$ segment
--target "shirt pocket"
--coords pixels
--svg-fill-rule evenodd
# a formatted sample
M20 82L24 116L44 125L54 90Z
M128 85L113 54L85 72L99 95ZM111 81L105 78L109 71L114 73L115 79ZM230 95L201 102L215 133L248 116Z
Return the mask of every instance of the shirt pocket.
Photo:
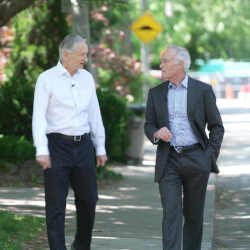
M78 96L79 104L79 108L82 110L87 110L91 102L92 98L92 91L88 90L89 91L85 90L82 90L77 92Z

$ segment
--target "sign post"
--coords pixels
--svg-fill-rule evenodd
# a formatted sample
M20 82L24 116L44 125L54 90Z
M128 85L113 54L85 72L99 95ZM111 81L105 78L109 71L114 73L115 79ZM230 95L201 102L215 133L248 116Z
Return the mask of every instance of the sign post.
M141 17L140 17L132 23L131 28L131 29L140 40L141 42L141 55L142 67L142 71L146 76L149 75L149 69L150 65L149 58L149 49L148 44L162 31L162 27L161 26L153 17L148 11L145 11L142 15ZM147 83L144 79L143 86L143 101L145 104L148 88Z

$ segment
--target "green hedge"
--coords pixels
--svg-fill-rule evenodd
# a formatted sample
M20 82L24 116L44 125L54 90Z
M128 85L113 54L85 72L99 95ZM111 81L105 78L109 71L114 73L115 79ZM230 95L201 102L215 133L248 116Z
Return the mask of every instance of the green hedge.
M31 86L29 91L25 91L27 95L21 95L22 91L21 90L15 94L15 88L11 88L10 86L3 86L0 90L0 105L1 121L0 128L4 136L0 137L0 158L18 162L35 158L34 157L35 151L31 141L32 103L33 93ZM129 140L127 127L129 114L127 110L125 99L113 93L97 90L104 125L106 134L106 147L109 160L114 161L125 161L125 153L129 143ZM14 104L14 96L18 96L19 103L26 107L26 112L22 112L20 108Z
M126 157L126 151L128 147L129 143L128 128L127 129L129 114L130 114L127 109L125 99L113 93L107 91L103 91L99 90L97 92L104 125L105 129L106 137L106 146L107 154L110 160L117 161L122 162L120 161L125 161Z
M35 239L39 239L39 236L44 234L45 226L45 218L39 218L28 216L23 216L19 215L6 211L0 211L1 224L0 231L0 250L18 250L29 249L26 244L31 241Z
M34 158L34 148L32 144L32 135L31 131L34 85L37 78L40 72L56 64L58 60L58 45L64 36L69 33L69 28L66 22L65 15L61 11L61 1L47 0L42 3L22 12L13 19L13 27L15 38L11 44L12 50L11 56L6 71L9 80L0 87L0 134L4 135L0 140L0 159L5 159L18 162ZM106 146L109 159L119 161L125 159L125 152L128 145L127 121L128 117L125 100L119 96L110 93L98 91L99 98L106 134ZM47 33L53 34L53 38L46 36Z
M18 163L26 161L24 160L29 160L34 159L35 153L35 149L31 142L27 140L24 136L19 137L17 136L2 136L4 135L0 136L0 159L2 160L6 160L10 162L16 162Z

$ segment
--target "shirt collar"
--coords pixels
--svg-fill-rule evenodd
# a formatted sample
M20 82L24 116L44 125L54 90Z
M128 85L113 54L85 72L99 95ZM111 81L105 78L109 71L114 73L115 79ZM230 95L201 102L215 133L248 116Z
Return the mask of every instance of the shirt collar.
M183 80L180 84L181 85L187 89L188 85L188 75L186 74L184 79ZM176 85L170 82L169 83L168 88L176 87Z
M60 61L61 60L59 60L56 67L58 72L59 72L60 75L69 74L69 73L63 66Z
M71 75L69 73L59 60L56 67L60 75L66 75L64 74L69 75ZM76 75L79 71L79 70L75 73Z

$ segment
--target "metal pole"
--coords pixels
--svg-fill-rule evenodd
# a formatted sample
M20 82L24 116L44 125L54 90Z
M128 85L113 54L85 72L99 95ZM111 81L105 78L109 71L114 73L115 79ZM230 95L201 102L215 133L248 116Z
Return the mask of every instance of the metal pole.
M91 46L90 38L89 19L89 14L88 1L80 0L69 0L71 1L73 12L72 10L73 32L82 36L87 39L87 43L89 50L91 49L90 44ZM87 63L88 70L92 73L92 59L91 54L89 51L88 61L88 65Z
M89 50L91 49L90 45L91 45L90 39L89 18L89 14L88 1L84 0L61 0L62 4L62 11L67 13L71 13L72 15L72 31L77 34L85 38L86 38ZM88 62L87 67L90 72L93 73L92 66L92 59L91 54L89 51Z
M142 67L142 71L145 77L149 75L149 69L150 65L149 58L149 46L141 42L141 57ZM143 81L143 87L142 100L144 104L146 102L146 98L148 90L148 86L147 81L145 78ZM141 5L142 3L142 12L145 12L147 9L148 11L148 0L142 0Z

